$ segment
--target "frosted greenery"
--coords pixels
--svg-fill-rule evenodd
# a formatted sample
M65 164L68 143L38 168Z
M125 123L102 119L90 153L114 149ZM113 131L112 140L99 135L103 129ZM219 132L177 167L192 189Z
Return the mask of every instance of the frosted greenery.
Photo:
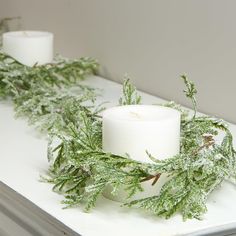
M226 180L235 180L236 176L235 166L236 154L233 145L233 138L225 122L211 117L196 115L196 100L195 96L197 92L194 85L186 76L181 76L186 87L185 91L186 97L190 99L193 105L194 113L190 114L178 104L171 102L164 105L181 111L181 149L180 154L161 161L147 152L147 157L154 162L145 164L132 160L126 156L119 156L111 153L107 153L102 150L102 123L100 112L104 107L95 104L96 95L94 90L80 83L86 76L95 73L98 67L97 62L90 58L82 58L78 60L71 60L58 58L52 63L41 66L28 67L20 64L10 57L0 52L0 99L11 99L14 104L17 115L27 117L30 123L47 133L49 138L48 151L48 158L50 165L47 176L43 179L53 184L53 190L65 196L64 204L68 207L83 205L86 211L94 207L97 200L108 185L113 187L112 193L116 194L119 187L124 187L128 194L124 207L135 207L147 210L156 215L168 218L177 213L181 213L184 219L196 218L200 219L207 210L206 204L209 194L216 189ZM170 178L162 188L159 195L130 202L130 197L143 190L141 183L148 180L153 180L154 189L159 178L162 173L168 174ZM141 98L132 84L126 79L123 85L123 94L119 101L119 105L140 104ZM217 133L224 133L223 141L216 142Z

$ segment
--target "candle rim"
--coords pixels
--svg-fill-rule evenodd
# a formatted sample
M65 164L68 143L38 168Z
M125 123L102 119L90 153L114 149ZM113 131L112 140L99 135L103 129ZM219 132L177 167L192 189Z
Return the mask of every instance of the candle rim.
M181 117L181 113L177 110L173 108L163 106L159 105L123 105L121 106L116 106L108 108L102 112L102 118L124 122L129 122L142 123L146 123L153 122L153 123L161 121L162 122L171 120L177 118L175 117L179 118ZM172 114L170 116L166 117L162 117L150 119L125 119L118 117L113 116L109 116L109 113L113 110L117 110L125 108L133 108L131 107L138 108L136 107L156 108L158 109L172 112Z
M10 37L14 38L15 37L27 39L38 38L49 37L47 36L53 37L53 33L46 31L29 30L21 30L19 31L11 31L3 33L3 37ZM26 33L36 34L34 35L24 35L24 31Z

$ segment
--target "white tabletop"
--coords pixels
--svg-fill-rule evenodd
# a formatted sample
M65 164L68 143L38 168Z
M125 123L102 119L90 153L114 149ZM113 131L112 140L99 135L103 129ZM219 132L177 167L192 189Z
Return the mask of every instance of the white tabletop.
M0 180L5 184L29 200L76 232L84 236L133 235L139 236L144 235L181 235L196 232L200 230L205 233L208 233L234 227L236 228L236 187L229 183L224 183L222 187L211 195L207 205L209 210L202 221L194 220L190 220L183 222L181 216L177 215L168 220L158 218L148 214L140 213L140 211L133 209L121 208L118 203L105 199L101 197L96 208L89 213L84 213L82 208L76 208L63 210L60 202L63 197L51 191L52 185L40 182L39 179L40 174L45 173L48 168L47 155L47 141L35 131L33 127L28 126L24 119L15 119L14 114L13 107L10 102L0 102ZM93 76L84 82L94 87L104 89L98 102L103 101L111 101L108 106L116 105L121 93L121 85L101 78ZM161 99L142 93L143 103L150 104L164 102ZM230 125L231 129L236 139L236 125Z

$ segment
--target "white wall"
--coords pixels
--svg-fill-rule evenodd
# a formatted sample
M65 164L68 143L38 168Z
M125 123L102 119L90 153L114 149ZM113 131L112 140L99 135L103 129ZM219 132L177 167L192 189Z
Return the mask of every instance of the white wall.
M196 83L199 92L198 97L200 111L223 117L236 123L236 96L235 92L236 88L236 0L230 0L93 0L0 0L0 17L21 15L22 19L22 24L25 29L43 29L54 32L56 37L56 51L70 57L89 56L96 57L102 65L101 74L106 77L120 82L124 73L128 72L132 77L135 84L139 89L155 94L168 99L175 100L183 104L187 104L182 92L183 86L178 78L180 74L186 73Z

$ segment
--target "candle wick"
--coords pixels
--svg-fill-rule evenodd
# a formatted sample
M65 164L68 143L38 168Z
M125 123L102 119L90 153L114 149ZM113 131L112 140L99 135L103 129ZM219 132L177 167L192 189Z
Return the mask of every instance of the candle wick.
M133 115L135 118L140 119L141 119L141 117L138 113L134 112L130 112L132 116Z
M29 36L27 32L25 31L23 31L24 36L28 37Z

